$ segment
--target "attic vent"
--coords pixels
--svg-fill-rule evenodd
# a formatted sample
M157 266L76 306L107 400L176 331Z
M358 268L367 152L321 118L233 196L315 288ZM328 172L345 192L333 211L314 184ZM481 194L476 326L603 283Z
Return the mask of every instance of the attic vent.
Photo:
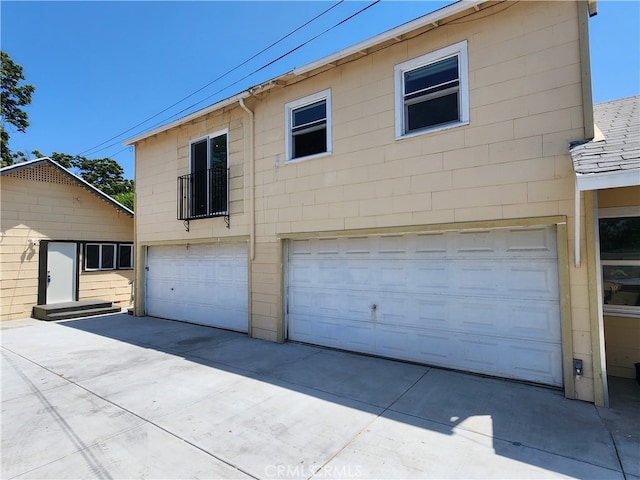
M72 179L65 175L64 175L57 170L47 165L43 165L35 168L27 168L14 172L8 173L7 176L28 180L44 182L67 185L73 185L76 183Z

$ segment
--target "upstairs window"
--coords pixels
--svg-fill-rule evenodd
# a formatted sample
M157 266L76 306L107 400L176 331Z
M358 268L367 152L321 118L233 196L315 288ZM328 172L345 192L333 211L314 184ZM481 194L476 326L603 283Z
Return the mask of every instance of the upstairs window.
M467 124L469 119L467 49L467 43L465 41L395 66L396 100L396 137L400 138L409 135Z
M331 153L331 110L330 89L317 94L286 104L286 129L287 133L286 146L287 161Z
M224 131L196 140L190 144L190 174L178 177L178 218L184 220L228 215L228 133Z

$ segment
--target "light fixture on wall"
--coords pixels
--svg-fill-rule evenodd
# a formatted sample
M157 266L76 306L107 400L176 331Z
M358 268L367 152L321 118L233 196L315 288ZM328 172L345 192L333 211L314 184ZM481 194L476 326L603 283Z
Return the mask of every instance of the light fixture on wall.
M28 241L29 245L32 246L38 246L40 242L40 239L36 238L30 238Z

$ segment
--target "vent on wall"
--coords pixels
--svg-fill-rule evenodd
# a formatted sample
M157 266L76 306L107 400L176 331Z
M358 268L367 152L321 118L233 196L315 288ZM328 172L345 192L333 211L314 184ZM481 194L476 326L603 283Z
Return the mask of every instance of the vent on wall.
M58 184L71 185L77 184L72 179L53 168L47 165L43 165L36 168L27 168L14 172L9 173L7 176L28 180L45 182Z

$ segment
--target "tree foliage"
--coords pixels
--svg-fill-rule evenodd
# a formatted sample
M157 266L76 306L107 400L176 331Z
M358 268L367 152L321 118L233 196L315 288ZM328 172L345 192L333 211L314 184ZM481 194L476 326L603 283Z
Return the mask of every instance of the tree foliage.
M60 165L76 174L111 197L120 194L134 193L134 181L124 178L124 170L116 161L110 158L103 158L91 159L81 156L74 156L63 153L54 152L50 155L45 155L35 149L32 154L35 158L39 158L47 156Z
M134 210L135 196L134 192L132 190L131 192L127 192L115 194L113 198L121 204L133 211Z
M9 148L9 134L7 130L8 124L12 125L17 131L24 133L29 124L27 113L22 109L31 103L32 95L35 90L34 85L19 85L25 79L22 67L14 62L6 52L0 50L0 150L2 166L11 165L14 161L14 157Z
M36 88L32 85L19 85L21 81L25 80L22 67L14 63L7 53L1 50L1 80L0 103L1 125L1 158L3 167L21 161L29 160L29 155L21 151L13 153L9 148L9 134L5 128L6 124L11 124L17 131L24 132L29 125L27 113L21 108L31 103L31 97ZM35 159L47 156L60 165L76 174L106 194L113 197L128 208L133 209L134 187L133 180L125 179L122 167L114 160L110 158L101 158L91 159L81 156L55 152L50 155L42 154L39 150L35 150L30 153Z
M106 194L112 197L125 206L133 210L134 200L134 181L124 178L124 170L116 161L110 158L103 158L91 159L81 156L74 156L69 154L54 152L50 155L46 155L36 149L30 153L35 158L48 157L63 167L69 170L100 190ZM22 152L17 152L13 157L20 160L29 160L28 156Z

